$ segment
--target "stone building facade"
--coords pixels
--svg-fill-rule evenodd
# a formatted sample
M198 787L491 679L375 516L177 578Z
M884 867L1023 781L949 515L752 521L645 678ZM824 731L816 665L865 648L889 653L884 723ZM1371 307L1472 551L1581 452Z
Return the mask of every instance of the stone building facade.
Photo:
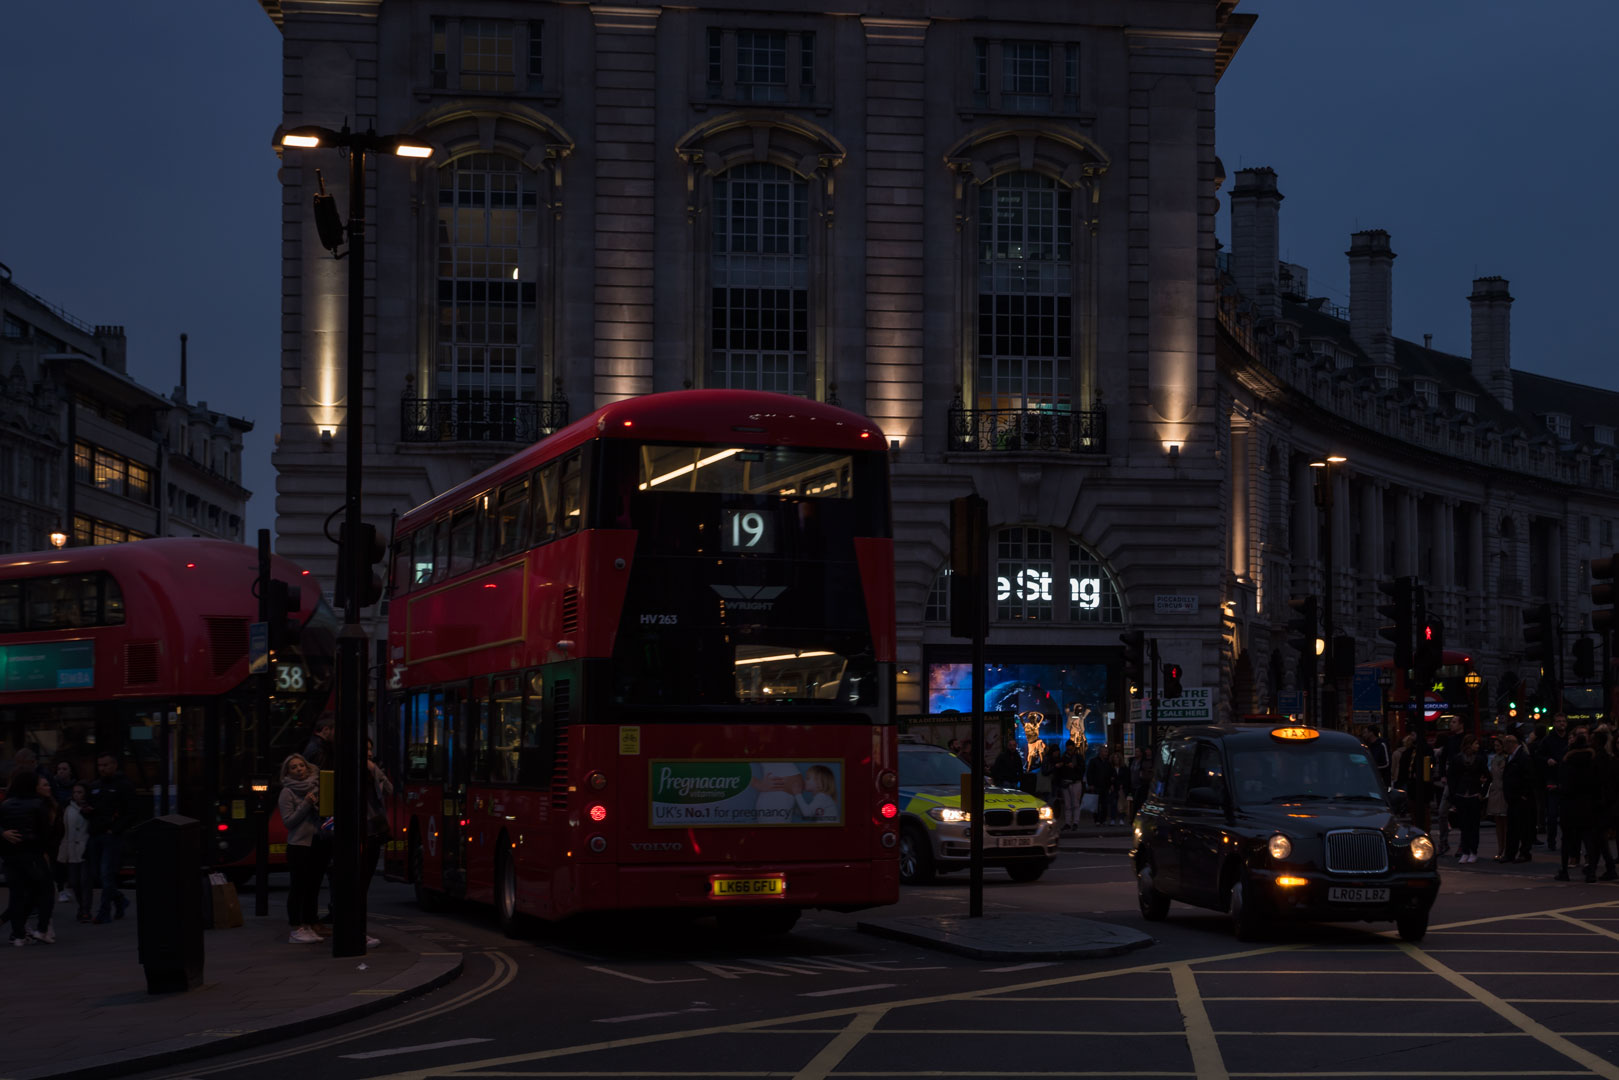
M60 531L72 545L116 543L162 535L205 535L241 541L248 493L241 485L241 435L252 424L187 404L181 391L169 399L139 383L127 373L127 343L122 326L88 324L13 281L9 269L0 266L0 375L6 391L0 397L0 553L48 549L51 535ZM187 506L175 491L201 493L215 501L217 519L235 528L201 532L173 519L168 505ZM200 476L183 439L200 425L214 429L215 463L227 473Z
M1216 376L1214 87L1251 22L1229 2L863 1L833 13L805 0L679 5L480 0L262 0L284 37L284 125L371 126L435 147L431 161L374 160L367 195L374 257L366 270L365 516L380 524L595 407L629 395L691 387L749 386L834 401L875 419L893 446L903 711L944 708L961 648L945 620L948 500L975 491L989 499L998 587L990 642L997 665L1042 664L1097 716L1120 706L1120 631L1143 628L1193 687L1218 688L1225 646L1224 448ZM278 550L329 578L335 557L321 524L342 500L346 268L323 253L310 209L319 168L339 207L347 205L340 158L324 151L283 151L283 370L277 506ZM1009 679L1008 705L1039 683L1026 672Z
M1261 168L1238 172L1230 196L1232 250L1223 262L1219 303L1219 442L1228 511L1225 585L1231 643L1225 680L1239 712L1274 707L1281 693L1297 689L1296 656L1287 646L1290 596L1325 595L1331 588L1335 626L1355 639L1357 663L1387 660L1391 647L1378 636L1379 583L1410 575L1423 582L1429 609L1441 616L1453 665L1478 671L1485 683L1471 692L1451 684L1437 698L1492 720L1503 702L1538 688L1540 664L1524 649L1522 615L1526 607L1551 604L1563 628L1555 674L1563 676L1569 709L1593 714L1600 709L1600 673L1583 679L1572 670L1573 642L1590 627L1589 563L1614 551L1619 499L1614 472L1619 394L1512 368L1509 282L1502 277L1479 277L1464 294L1472 316L1469 354L1454 355L1392 335L1395 250L1386 231L1366 230L1349 237L1350 303L1347 311L1308 293L1308 269L1279 261L1282 195L1274 171ZM1311 495L1321 482L1309 465L1331 454L1347 459L1333 470L1332 530Z

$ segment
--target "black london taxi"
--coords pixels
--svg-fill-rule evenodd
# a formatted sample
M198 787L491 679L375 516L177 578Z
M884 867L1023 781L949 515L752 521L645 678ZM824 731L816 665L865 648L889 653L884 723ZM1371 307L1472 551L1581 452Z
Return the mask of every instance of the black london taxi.
M1398 820L1365 747L1350 734L1307 727L1227 724L1180 728L1159 746L1149 797L1134 822L1133 858L1141 913L1146 920L1164 920L1172 900L1228 913L1238 939L1253 940L1272 920L1394 921L1402 940L1421 940L1440 885L1433 842L1420 830Z

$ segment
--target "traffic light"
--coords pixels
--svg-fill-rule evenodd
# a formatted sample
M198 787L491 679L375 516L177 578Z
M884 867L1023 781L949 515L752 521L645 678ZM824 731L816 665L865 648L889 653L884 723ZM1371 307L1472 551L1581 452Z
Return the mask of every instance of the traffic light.
M1134 697L1140 697L1146 680L1145 665L1145 636L1142 630L1132 630L1118 635L1124 647L1123 676L1126 688Z
M1444 623L1437 616L1431 616L1422 621L1413 653L1412 668L1431 673L1444 666L1443 655Z
M357 534L352 535L346 521L340 529L339 554L335 603L338 608L346 610L350 597L349 590L351 583L358 583L356 598L358 607L370 607L381 599L384 589L384 581L380 567L386 557L386 544L373 524L359 522Z
M1331 641L1328 662L1328 668L1339 686L1350 685L1353 681L1356 662L1356 639L1349 635L1338 635Z
M1288 629L1294 636L1289 638L1289 645L1297 651L1298 656L1296 666L1298 677L1297 685L1300 690L1314 689L1318 661L1317 645L1319 637L1319 600L1315 595L1296 597L1289 600L1290 607L1298 616L1288 622Z
M1392 622L1379 628L1378 635L1394 645L1394 667L1404 671L1412 666L1414 647L1416 581L1415 577L1400 577L1391 582L1380 582L1377 590L1391 599L1389 603L1378 605L1377 612Z
M1555 629L1551 605L1544 603L1525 609L1522 614L1523 624L1522 631L1527 656L1538 664L1546 675L1554 674L1557 652L1555 641Z
M1181 697L1183 692L1181 681L1182 670L1179 664L1165 663L1162 667L1163 682L1162 695L1163 699L1173 699Z
M301 602L298 587L277 579L267 580L268 645L272 652L281 652L290 645L296 644L301 624L293 618L301 613Z
M1593 559L1590 565L1590 574L1593 583L1590 588L1590 596L1593 606L1591 617L1591 628L1601 634L1614 628L1616 595L1614 582L1616 565L1619 561L1619 554Z
M989 618L988 542L987 529L987 502L981 496L967 495L951 500L950 566L952 578L949 589L951 636L972 639L987 637Z
M1589 637L1582 636L1573 643L1573 672L1576 677L1586 681L1595 677L1596 672L1595 653L1595 640Z

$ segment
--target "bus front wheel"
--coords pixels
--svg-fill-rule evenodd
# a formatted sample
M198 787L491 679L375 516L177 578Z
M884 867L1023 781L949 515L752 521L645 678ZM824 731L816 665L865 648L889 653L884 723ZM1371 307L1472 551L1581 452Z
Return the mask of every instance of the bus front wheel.
M413 887L416 902L421 909L428 912L442 912L449 908L449 899L443 892L429 888L425 883L425 861L420 834L414 832L409 850L409 877Z
M497 916L501 932L510 939L522 937L523 919L518 910L515 860L511 854L509 842L502 836L501 843L502 847L497 863L495 895Z

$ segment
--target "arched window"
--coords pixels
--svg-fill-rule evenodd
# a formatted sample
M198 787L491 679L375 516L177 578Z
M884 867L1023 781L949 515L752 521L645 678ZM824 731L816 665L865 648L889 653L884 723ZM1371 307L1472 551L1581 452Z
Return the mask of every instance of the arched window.
M1045 529L1009 526L994 533L994 620L1012 621L1122 624L1123 610L1117 585L1100 558L1083 544ZM939 571L925 601L924 622L946 622L949 618L949 597L954 578L947 565Z
M456 158L439 169L437 228L438 257L434 349L434 394L438 399L460 401L529 400L535 397L537 347L540 332L536 301L536 283L539 267L537 184L533 173L517 160L498 153L473 153Z
M810 183L780 165L754 161L727 169L713 179L710 284L710 339L705 386L756 389L806 396L810 388L810 325L808 233Z
M1073 352L1073 221L1071 190L1044 175L1027 171L1002 174L979 188L977 271L976 369L977 409L1020 409L1071 406L1070 369Z

